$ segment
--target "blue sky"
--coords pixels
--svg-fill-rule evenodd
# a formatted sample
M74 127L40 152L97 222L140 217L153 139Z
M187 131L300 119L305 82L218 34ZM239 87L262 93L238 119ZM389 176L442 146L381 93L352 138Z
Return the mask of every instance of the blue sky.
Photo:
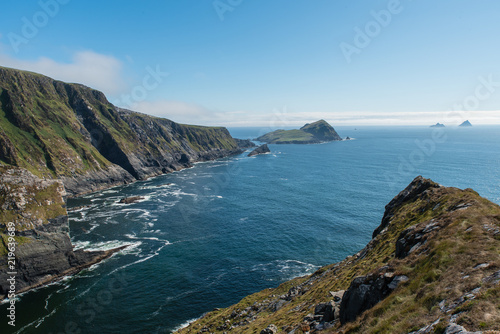
M293 126L323 118L337 125L396 125L444 123L452 125L467 119L476 124L500 124L500 46L496 38L500 32L500 2L492 0L397 1L305 0L175 0L148 1L43 0L39 1L8 1L0 14L0 65L36 71L61 80L82 83L105 92L110 101L120 106L186 123L234 126Z

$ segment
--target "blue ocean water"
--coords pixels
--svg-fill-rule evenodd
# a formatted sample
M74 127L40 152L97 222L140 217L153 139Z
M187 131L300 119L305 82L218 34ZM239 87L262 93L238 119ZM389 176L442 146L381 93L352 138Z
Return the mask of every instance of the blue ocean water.
M294 277L311 273L321 266L339 261L364 247L381 219L385 205L418 174L447 186L473 189L496 203L500 203L500 127L477 127L434 129L422 127L340 127L336 129L342 137L350 136L354 140L312 145L269 145L272 153L249 158L244 154L212 162L196 164L193 168L70 200L69 207L89 206L70 214L71 238L77 247L88 249L108 249L123 245L130 245L127 249L73 277L23 295L17 305L16 333L167 333L217 307L225 307L237 302L246 295L277 285ZM264 132L258 128L236 128L229 131L237 138L254 138ZM144 196L142 202L126 205L116 203L126 196ZM0 325L1 333L13 332L4 319ZM7 306L3 304L1 308L4 313Z

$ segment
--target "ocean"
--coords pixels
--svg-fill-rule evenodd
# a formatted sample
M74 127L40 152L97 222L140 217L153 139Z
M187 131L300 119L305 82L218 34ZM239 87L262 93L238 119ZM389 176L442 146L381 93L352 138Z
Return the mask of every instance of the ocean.
M363 248L380 222L386 204L417 176L422 175L446 186L472 188L493 202L500 203L500 126L476 126L471 128L385 127L335 127L342 137L350 136L353 140L310 145L269 145L272 153L248 158L247 153L215 161L195 164L192 168L69 200L68 207L85 207L70 213L71 238L76 247L92 250L129 245L125 250L77 275L22 295L17 304L16 329L11 329L5 317L0 324L0 333L169 333L212 309L226 307L237 302L247 295L279 284L294 277L312 273L321 266L337 262ZM236 138L253 138L264 133L261 128L233 128L230 133ZM130 196L143 196L143 200L133 204L118 204L119 199ZM4 302L0 307L5 315L7 306Z

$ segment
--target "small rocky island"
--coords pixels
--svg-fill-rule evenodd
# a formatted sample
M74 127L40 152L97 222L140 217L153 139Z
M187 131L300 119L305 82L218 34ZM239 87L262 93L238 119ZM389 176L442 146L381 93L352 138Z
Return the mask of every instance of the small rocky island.
M458 126L463 127L470 127L473 125L468 121L470 120L467 120L465 121L461 124Z
M270 153L270 150L267 144L264 144L258 147L248 154L249 158L250 157L257 155L263 154Z
M439 123L434 124L436 125L432 125L429 127L436 128L440 128L445 127L445 125L441 123L437 122Z
M331 125L324 120L319 120L319 121L305 125L299 129L289 130L277 130L266 134L255 139L257 141L264 142L268 144L310 144L334 141L341 141L342 139Z

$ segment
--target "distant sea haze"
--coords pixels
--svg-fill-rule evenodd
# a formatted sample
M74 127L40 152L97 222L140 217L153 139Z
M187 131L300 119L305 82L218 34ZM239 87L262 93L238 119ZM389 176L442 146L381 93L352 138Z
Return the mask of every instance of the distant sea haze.
M339 261L363 248L380 222L386 204L419 174L445 185L473 189L494 202L500 203L500 164L499 127L477 126L469 128L448 127L440 129L444 134L439 141L433 140L433 129L428 127L338 127L332 124L342 138L349 136L353 140L309 145L269 145L270 154L247 157L248 152L216 161L196 164L193 168L69 200L68 207L82 207L70 214L71 238L77 247L88 249L109 249L124 245L130 245L127 249L98 265L57 283L23 295L17 305L24 310L17 320L18 333L62 333L69 329L95 333L167 333L210 310L231 305L247 295L269 287L274 287L291 278L313 272L321 266ZM230 128L232 136L239 138L256 138L267 130L256 128ZM118 203L123 197L142 196L140 201L130 204ZM0 332L10 331L2 321Z

